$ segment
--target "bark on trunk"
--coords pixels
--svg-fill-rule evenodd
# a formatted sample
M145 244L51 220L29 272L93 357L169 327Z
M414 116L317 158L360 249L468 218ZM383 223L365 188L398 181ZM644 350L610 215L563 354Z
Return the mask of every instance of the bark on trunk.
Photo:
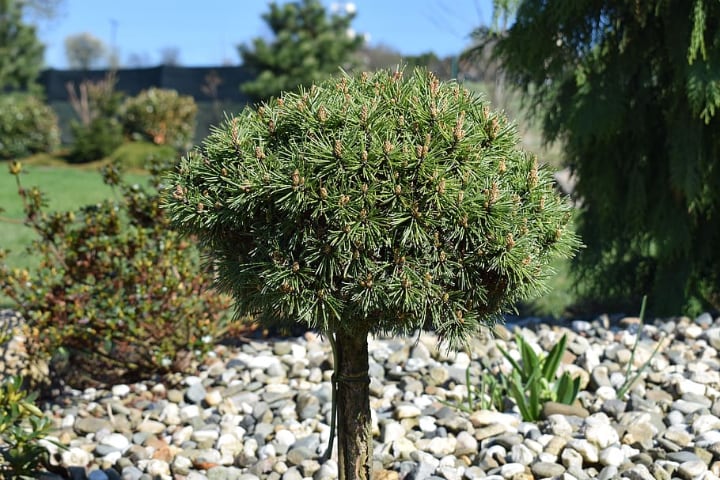
M351 335L344 333L336 333L337 363L335 367L337 386L337 410L339 480L371 480L372 449L371 415L369 401L368 352L367 333Z

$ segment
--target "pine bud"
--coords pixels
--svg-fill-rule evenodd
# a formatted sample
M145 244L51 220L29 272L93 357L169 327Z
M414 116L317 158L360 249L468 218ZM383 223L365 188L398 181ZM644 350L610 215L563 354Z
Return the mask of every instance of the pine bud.
M538 181L538 168L537 157L534 157L533 161L533 165L530 172L529 171L528 180L528 185L530 189L534 188L537 185Z
M325 108L321 105L318 110L318 120L322 123L326 122L327 120L327 112Z
M394 145L388 140L384 141L383 150L386 155L391 153L393 151L394 147Z
M445 179L441 179L437 187L437 191L439 195L444 195L444 194L446 190L446 183Z
M430 91L431 97L436 97L438 92L439 92L440 83L438 79L431 73L430 76Z
M456 122L453 132L454 141L459 142L464 137L465 133L463 127L465 116L465 112L461 111Z
M266 156L261 146L256 146L255 149L255 153L256 159L260 160L264 160L266 157Z
M173 198L177 199L178 200L185 200L186 193L186 189L180 185L178 184L175 189L173 193Z
M506 238L506 244L507 250L511 250L515 245L515 241L512 233L509 233Z
M327 190L325 187L320 187L319 194L320 192L320 198L324 200L327 199L328 195Z
M334 146L333 152L336 158L340 158L342 154L343 150L342 142L339 139L335 141Z
M494 181L492 184L489 196L489 200L490 204L492 204L496 202L498 198L499 194L499 188L497 182Z
M295 170L291 176L293 186L298 186L300 183L300 174L298 169L295 169Z
M299 262L295 261L292 266L292 270L294 274L295 273L299 272L300 268Z

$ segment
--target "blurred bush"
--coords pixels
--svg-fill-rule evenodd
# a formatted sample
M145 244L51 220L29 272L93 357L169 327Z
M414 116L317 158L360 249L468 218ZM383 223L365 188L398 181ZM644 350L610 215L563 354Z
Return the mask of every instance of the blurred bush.
M193 360L209 350L227 325L229 300L211 289L213 274L203 269L192 239L183 239L171 228L160 206L158 175L171 166L157 158L150 167L152 180L149 188L123 183L118 167L111 165L103 169L104 181L115 189L120 199L116 202L107 201L66 212L47 212L44 196L37 188L20 188L27 223L38 233L38 240L29 248L42 259L39 270L32 272L0 265L0 286L27 322L27 348L34 360L50 362L51 373L58 380L76 387L134 381L154 375L188 369ZM10 171L19 178L21 165L13 163Z
M115 91L116 78L110 73L105 79L96 82L84 81L76 89L74 85L68 83L67 88L72 106L79 118L71 123L70 127L74 140L68 160L72 163L85 163L100 159L109 155L123 142L123 130L119 118L120 107L122 102L122 94Z
M125 133L134 140L147 140L159 145L168 145L179 150L187 150L191 146L195 128L195 118L198 110L192 96L180 96L176 90L152 88L142 92L137 96L126 99L123 105L123 111L122 120Z
M60 135L57 116L50 107L42 102L38 97L23 93L11 93L0 96L0 159L18 158L41 152L50 152L59 146Z

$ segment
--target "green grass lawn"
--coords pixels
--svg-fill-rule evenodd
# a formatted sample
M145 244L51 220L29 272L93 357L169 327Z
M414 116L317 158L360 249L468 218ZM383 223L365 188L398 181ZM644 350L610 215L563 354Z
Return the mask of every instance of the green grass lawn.
M36 186L45 193L48 203L47 211L58 211L73 210L79 207L113 197L112 189L103 183L99 170L99 165L89 166L70 166L49 161L41 161L23 165L22 183L25 188ZM10 267L26 268L36 264L37 260L25 250L36 237L34 232L22 223L23 216L22 203L17 191L16 178L7 171L8 162L0 165L0 204L4 210L0 215L0 247L9 251L7 263ZM125 176L130 182L145 182L146 175L136 173Z

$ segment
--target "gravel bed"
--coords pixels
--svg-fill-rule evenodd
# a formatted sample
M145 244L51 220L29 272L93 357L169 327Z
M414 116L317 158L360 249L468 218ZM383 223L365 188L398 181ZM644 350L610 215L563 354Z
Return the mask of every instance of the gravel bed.
M467 353L452 353L437 348L437 340L431 333L405 339L370 339L371 406L373 410L374 478L387 480L542 479L720 479L720 319L705 313L696 318L658 319L639 328L639 319L631 317L547 324L529 319L498 327L495 335L474 339ZM63 450L48 442L57 462L74 479L301 480L337 479L337 461L318 462L329 439L331 361L329 345L312 332L299 337L252 341L233 347L219 346L195 374L175 378L175 383L151 382L114 386L108 390L69 390L45 408L57 427L51 440L67 447ZM569 341L562 368L582 377L583 387L576 406L545 405L543 420L525 423L509 401L504 412L477 409L470 414L452 406L467 399L466 369L476 384L483 369L511 371L497 346L517 350L510 330L518 330L539 350L547 351L566 333ZM626 398L616 398L632 356L634 370L653 357ZM656 356L651 356L659 340L664 342ZM49 473L47 479L63 478ZM630 354L639 336L634 356Z

